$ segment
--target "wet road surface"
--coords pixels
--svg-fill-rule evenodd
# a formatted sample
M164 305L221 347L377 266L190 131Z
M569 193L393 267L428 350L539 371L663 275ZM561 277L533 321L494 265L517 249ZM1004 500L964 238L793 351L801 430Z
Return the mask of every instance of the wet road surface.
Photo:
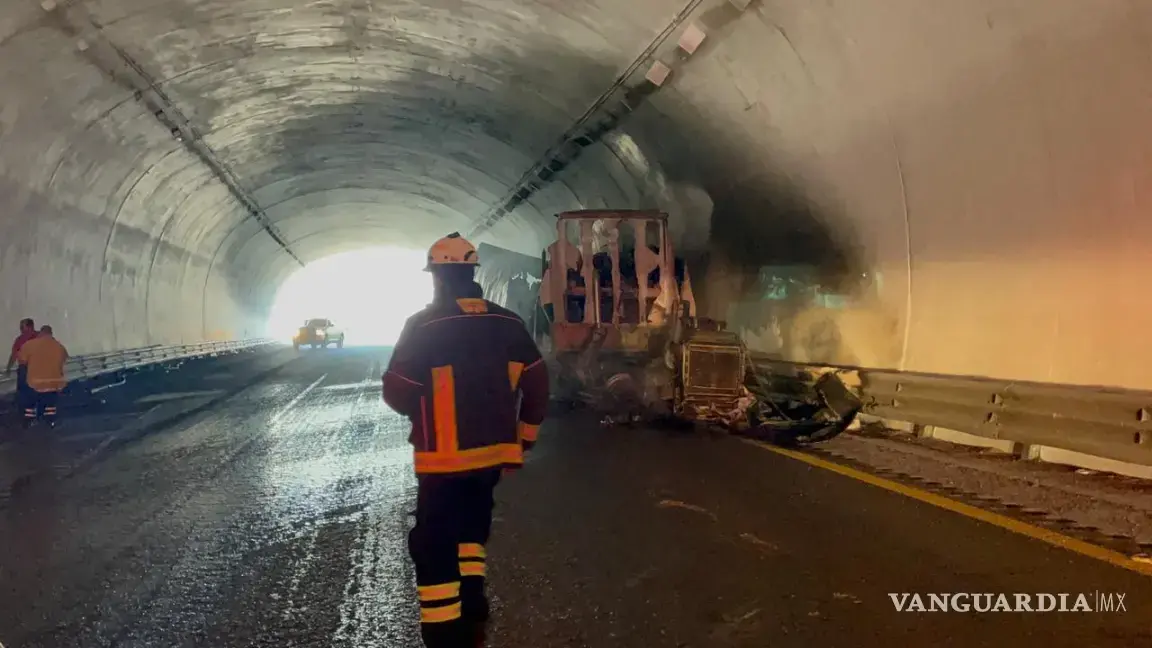
M680 432L599 428L594 421L574 416L549 422L525 470L502 482L490 554L494 648L780 646L1152 646L1152 580L727 438ZM413 575L404 547L415 493L405 423L379 401L379 377L384 351L347 349L306 353L208 410L108 451L65 479L42 481L0 507L0 640L7 648L117 646L311 646L404 648L418 645ZM897 613L888 593L1090 593L1124 592L1125 613Z

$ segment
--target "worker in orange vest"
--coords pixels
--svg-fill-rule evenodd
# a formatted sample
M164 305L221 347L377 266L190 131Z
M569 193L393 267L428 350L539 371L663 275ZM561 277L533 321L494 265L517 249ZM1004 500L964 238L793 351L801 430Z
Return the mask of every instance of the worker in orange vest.
M487 300L472 277L479 261L475 247L456 233L437 241L429 250L427 271L432 274L435 293L432 304L407 320L383 378L383 398L389 406L413 422L409 439L414 448L414 464L417 480L416 524L409 534L409 551L414 562L421 615L421 631L426 648L476 648L484 645L489 609L485 593L486 547L491 528L495 488L504 470L519 468L536 439L547 408L549 384L545 362L520 316Z
M66 348L54 338L52 326L44 325L37 336L23 344L18 353L18 360L27 367L28 400L24 403L24 426L28 427L42 414L50 427L54 427L57 414L57 402L59 394L67 384L64 370L65 364L69 356Z

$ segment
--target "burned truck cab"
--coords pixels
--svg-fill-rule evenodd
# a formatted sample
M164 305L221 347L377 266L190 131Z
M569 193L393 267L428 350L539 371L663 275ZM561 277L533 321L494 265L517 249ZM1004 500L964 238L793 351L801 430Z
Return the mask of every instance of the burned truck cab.
M790 385L782 392L773 385L779 380L762 376L738 334L727 330L724 323L698 317L688 268L674 253L666 213L648 210L584 210L558 214L556 241L543 252L539 300L547 323L548 339L542 341L550 367L554 396L573 405L586 405L606 415L605 422L616 423L665 418L724 426L730 430L760 430L776 441L828 439L840 432L853 420L860 406L833 375L814 385Z
M696 315L690 277L685 264L674 255L665 213L647 210L593 210L561 213L557 218L557 240L545 252L541 302L547 317L556 393L563 399L632 410L657 411L673 414L684 391L680 379L679 345ZM742 367L735 369L729 380L741 380Z
M674 256L667 227L667 215L657 211L635 210L588 210L561 213L557 218L557 241L546 249L543 258L544 269L541 299L554 331L565 341L571 336L587 335L590 326L605 325L613 327L633 327L663 324L676 309L677 302L687 300L694 317L695 307L686 265Z

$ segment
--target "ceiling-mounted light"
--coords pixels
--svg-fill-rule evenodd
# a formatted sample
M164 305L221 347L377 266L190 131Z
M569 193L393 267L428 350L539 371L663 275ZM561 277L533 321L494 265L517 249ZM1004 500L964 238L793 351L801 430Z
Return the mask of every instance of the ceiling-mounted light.
M705 32L697 25L694 23L687 27L685 31L681 36L678 43L680 49L690 55L694 53L706 38Z
M644 77L655 86L661 86L667 79L671 72L670 68L662 62L657 60L652 65Z
M42 0L40 4L44 11L53 11L57 7L57 3L53 0Z

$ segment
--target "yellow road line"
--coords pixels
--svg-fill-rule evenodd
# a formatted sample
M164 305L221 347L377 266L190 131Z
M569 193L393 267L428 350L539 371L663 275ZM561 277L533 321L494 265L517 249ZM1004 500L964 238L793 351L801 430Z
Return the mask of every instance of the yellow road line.
M1013 532L1126 569L1148 576L1152 576L1152 565L1135 560L1124 554L1067 536L1060 533L960 502L914 487L906 485L857 470L804 453L748 439L741 439L745 442L777 454L823 469L939 507L964 516L992 524Z

